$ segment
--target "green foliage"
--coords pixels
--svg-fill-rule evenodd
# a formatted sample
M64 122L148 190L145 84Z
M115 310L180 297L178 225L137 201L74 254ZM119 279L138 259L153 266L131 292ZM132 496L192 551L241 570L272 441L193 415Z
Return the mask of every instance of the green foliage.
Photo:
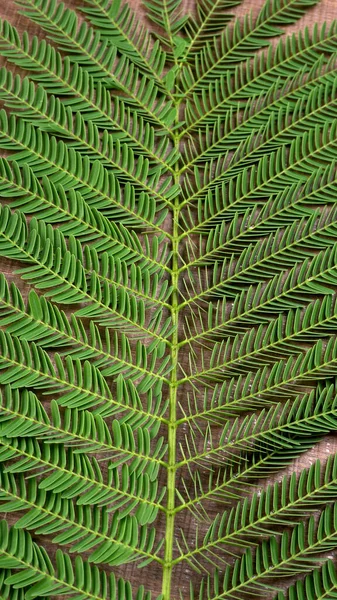
M145 0L142 15L122 0L84 0L76 10L58 0L12 0L40 32L35 38L3 20L0 24L0 149L0 256L14 267L15 284L7 270L0 275L0 551L0 600L71 598L75 600L242 600L256 597L271 600L325 600L337 598L337 458L334 454L312 463L306 454L337 430L337 82L337 25L335 21L280 38L319 0L268 0L250 15L237 17L240 0L199 0L189 15L181 0Z

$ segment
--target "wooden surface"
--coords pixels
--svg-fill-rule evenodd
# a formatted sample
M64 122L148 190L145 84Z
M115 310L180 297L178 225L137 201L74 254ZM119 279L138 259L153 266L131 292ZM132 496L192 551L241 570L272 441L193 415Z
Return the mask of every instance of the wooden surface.
M287 28L286 32L292 32L300 29L307 25L337 19L337 0L322 0L319 5L309 10L305 17L296 25ZM138 571L133 565L118 571L136 584L144 584L146 589L151 589L155 594L160 592L160 573L155 566L146 571ZM14 0L0 0L0 16L8 20L17 26L20 32L26 30L41 37L45 36L39 27L35 26L24 17L19 15ZM329 454L337 451L337 436L331 435L315 448L301 457L297 464L298 469L308 466L319 457L324 459ZM27 293L27 286L23 285L19 278L12 273L16 266L12 262L0 259L0 267L7 277L16 282L20 289ZM234 12L239 15L251 10L256 13L262 4L264 0L246 0ZM183 582L186 593L188 597L188 581L192 575L190 569L186 568L181 574L180 583ZM74 7L84 5L82 0L64 0L67 6ZM195 524L187 514L184 518L184 529L193 528ZM47 539L37 538L47 549L53 556L53 547ZM141 0L129 0L131 5L141 13ZM194 4L193 0L186 0L186 7L191 10ZM278 480L282 477L283 473L278 473ZM164 527L164 521L157 526ZM0 59L0 64L4 64L4 61ZM173 590L173 598L177 598ZM194 531L190 531L192 538Z

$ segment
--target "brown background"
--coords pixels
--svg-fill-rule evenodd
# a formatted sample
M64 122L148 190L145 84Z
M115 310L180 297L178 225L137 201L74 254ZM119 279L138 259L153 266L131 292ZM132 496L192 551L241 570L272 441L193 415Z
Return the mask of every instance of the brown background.
M299 23L285 29L289 33L301 29L305 26L326 21L330 23L333 19L337 19L337 0L322 0L317 6L308 10L307 14L303 17ZM24 17L19 15L14 0L0 0L0 17L8 20L13 24L17 26L20 32L27 30L32 34L36 34L40 37L44 36L43 31ZM151 567L147 572L139 571L134 567L130 566L120 572L123 576L132 580L134 584L144 584L146 590L151 590L156 594L160 593L161 579L161 574L156 571L156 567ZM328 437L320 444L311 451L301 457L296 465L298 469L309 466L317 458L325 459L328 454L337 452L337 434ZM265 0L243 0L242 4L233 11L238 15L246 14L251 9L255 14L263 4ZM27 293L27 285L24 289L21 281L13 273L13 263L0 258L0 268L8 278L14 280L21 289ZM194 576L197 584L198 577L193 575L188 567L184 567L183 573L175 580L182 584L188 597L188 580ZM184 523L184 529L189 539L193 539L194 523L187 514ZM65 0L65 4L72 8L85 5L83 0ZM130 5L142 14L141 0L129 0ZM43 544L53 556L53 546L43 539ZM193 10L194 0L185 0L186 8ZM172 600L178 598L173 587L172 594ZM0 59L0 64L4 64L4 61ZM279 472L278 479L283 475ZM161 523L159 528L165 524Z

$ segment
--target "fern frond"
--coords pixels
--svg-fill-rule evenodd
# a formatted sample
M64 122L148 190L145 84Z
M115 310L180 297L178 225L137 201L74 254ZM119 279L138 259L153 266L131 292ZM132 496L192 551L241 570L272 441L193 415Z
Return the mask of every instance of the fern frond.
M210 319L214 316L213 326L184 340L180 344L181 348L186 344L212 342L218 337L224 335L235 336L231 343L233 350L238 351L238 356L232 359L228 356L229 361L234 363L239 357L243 368L246 360L251 361L251 366L261 366L272 358L285 357L290 354L295 354L303 349L302 344L311 342L316 338L329 336L336 327L336 316L337 312L336 299L328 295L321 300L317 300L307 304L305 313L299 308L290 310L284 315L272 319L268 319L254 330L245 331L252 323L231 326L231 322L226 320L224 311L226 304L219 302L213 314L213 304L208 305L211 310ZM216 346L214 353L225 357L230 348L224 344ZM190 365L194 365L193 353L191 353ZM235 333L239 329L240 333Z
M311 254L311 249L320 249L335 243L334 231L336 215L335 207L322 211L314 211L298 220L294 220L290 225L280 228L275 227L273 235L279 243L279 249L271 248L272 236L265 237L263 241L261 236L257 236L264 245L264 256L262 260L268 266L272 254L280 268L285 268L290 265L289 254L293 256L294 262L298 262L297 243L303 248L302 259ZM241 249L241 233L246 230L247 221L246 219L243 228L239 220L232 220L230 232L226 226L213 229L205 240L200 240L198 258L193 258L180 269L185 271L194 266L218 264L222 257L239 254L238 261L238 271L242 269L241 259L244 264L243 270L253 267L251 263L248 267L244 254L247 247L255 257L254 239L243 240ZM260 261L261 269L264 270L264 264ZM286 255L288 259L286 266L284 262ZM249 282L249 276L247 271L247 282ZM227 279L231 280L232 272ZM296 227L297 235L293 234ZM240 238L239 244L236 242ZM251 214L248 218L252 219Z
M188 504L190 509L194 506L202 516L201 505L211 496L220 504L228 505L232 499L240 500L236 507L226 511L216 519L217 523L214 528L210 527L205 541L221 530L227 536L237 536L238 546L243 547L255 546L260 536L270 533L275 525L283 526L287 524L293 526L302 518L304 514L316 511L322 502L331 502L334 498L336 484L335 469L335 457L329 457L324 468L318 460L311 465L309 469L287 476L280 482L270 485L260 493L255 491L249 500L243 496L243 486L254 488L254 483L249 484L249 480L254 480L254 477L263 475L263 470L271 475L273 471L272 464L281 466L281 451L258 455L252 462L247 456L243 462L244 467L241 472L237 467L230 466L219 476L215 477L214 471L209 477L210 481L206 490L200 486L199 494L193 498L189 497ZM239 531L241 527L249 532L247 537ZM225 524L226 532L222 529ZM291 457L291 450L287 450Z
M216 258L214 259L212 274L207 267L205 271L205 283L201 278L201 268L196 268L196 272L191 274L188 270L188 278L191 290L190 297L182 303L180 307L203 300L208 297L218 297L222 294L233 296L243 289L248 288L250 284L258 283L261 276L267 281L279 272L283 271L297 263L313 256L316 249L324 248L327 244L334 248L334 221L330 225L325 223L326 214L313 213L308 220L303 218L299 221L295 221L289 226L283 230L278 230L260 242L246 246L235 262L233 253L229 258L225 257L222 262ZM218 251L221 257L221 248L215 248L214 253L217 257ZM312 229L313 223L317 224L317 231ZM208 263L201 255L200 262ZM198 259L190 263L198 264ZM207 255L212 256L213 250ZM323 235L326 230L327 236ZM335 212L333 208L331 215Z
M12 0L41 35L32 38L5 21L0 22L0 56L7 62L0 70L0 147L6 155L0 159L0 252L6 272L0 278L0 508L14 528L0 524L0 592L6 600L60 597L88 600L151 600L151 593L162 593L156 600L184 600L188 588L190 600L250 599L256 596L270 600L316 600L335 595L335 573L329 561L337 552L336 456L305 469L327 435L333 435L337 427L337 260L336 163L337 141L337 26L336 21L274 41L318 0L268 0L254 12L242 18L238 0L198 0L188 15L182 0L146 0L135 10L124 0L87 0L74 11L69 0ZM152 590L131 589L136 577L132 565L147 568L138 575ZM127 565L131 580L117 580L115 574ZM48 545L48 552L34 542L28 532ZM149 30L142 16L155 25ZM102 572L89 563L102 564Z
M129 466L130 471L146 472L152 478L158 469L166 449L162 437L157 439L155 446L151 448L151 444L156 436L158 427L147 428L143 426L133 431L129 425L114 420L110 430L101 416L85 410L67 409L61 414L60 410L56 401L51 401L51 418L47 414L38 398L31 392L13 390L10 386L6 386L4 392L0 397L0 423L1 437L13 438L20 437L34 437L52 443L60 443L74 448L74 453L84 453L103 452L106 459L114 458L114 464L122 464L131 459Z
M49 491L69 499L77 497L77 504L86 505L109 506L109 510L119 510L120 516L126 516L135 510L135 515L140 524L151 523L162 508L160 503L165 494L165 488L158 492L158 482L144 473L132 472L127 464L123 464L120 471L113 463L109 463L109 469L105 478L95 457L89 457L84 454L76 454L70 449L66 450L61 444L43 444L31 438L14 439L0 438L0 462L16 460L6 467L6 471L12 473L33 473L43 475L43 479L39 483L39 488Z
M306 260L298 267L294 267L286 275L283 273L273 278L264 287L260 283L237 295L232 307L228 308L224 302L220 300L215 306L211 303L206 304L207 324L201 327L202 336L206 336L223 328L228 331L235 332L243 326L269 322L271 313L276 313L305 306L313 294L324 295L329 295L333 293L336 279L335 260L335 248L318 253L312 261ZM191 312L186 323L186 330L192 336L185 341L193 340L196 334L191 328L196 322ZM202 312L200 308L199 313L201 323Z
M296 22L308 8L316 4L318 0L266 0L254 22L250 14L241 21L236 19L232 27L227 28L220 38L208 43L196 56L193 64L194 74L191 69L185 68L182 73L181 81L186 95L194 91L198 91L208 86L213 80L222 75L223 71L231 72L238 63L253 56L253 51L269 45L269 38L282 34L280 26Z
M6 579L12 575L11 571L6 569L2 569L0 579L0 600L25 600L25 595L26 591L24 588L16 589L9 585L5 583ZM40 600L46 600L45 598Z
M277 214L286 215L288 211L295 218L301 217L305 214L309 214L313 212L309 210L310 204L324 204L323 198L326 197L326 204L333 202L333 195L329 191L334 189L334 183L336 179L336 166L334 160L328 166L313 170L306 181L299 181L285 187L268 197L261 203L248 200L247 204L243 201L242 190L234 188L236 184L233 179L227 184L215 189L215 193L209 193L204 202L198 201L198 219L190 215L185 220L187 224L186 231L181 234L181 238L199 231L207 233L211 228L231 219L236 220L239 215L255 210L257 220L270 212ZM233 212L231 208L233 196L237 190L240 196L234 202ZM279 226L286 225L290 222L286 217L280 221ZM239 175L238 180L242 185L244 178ZM319 193L321 186L326 194ZM309 202L312 196L313 202ZM261 212L257 212L257 207Z
M332 560L329 560L323 564L321 569L314 569L303 581L299 581L288 589L287 598L289 600L305 600L308 594L310 594L310 600L325 600L325 598L329 597L333 600L337 597L337 576L334 564ZM284 595L281 591L274 600L286 600Z
M192 61L195 54L201 50L206 43L211 43L216 35L220 33L231 20L234 16L228 10L240 3L240 0L216 0L211 2L208 0L198 0L196 7L196 15L191 14L185 24L185 30L187 34L187 42L185 51L182 59L182 63L186 61Z
M321 514L317 527L312 516L309 520L307 529L303 524L298 525L293 531L291 535L287 533L282 534L279 539L271 537L269 541L264 542L257 548L255 558L249 548L242 557L236 561L233 568L227 567L223 577L216 571L213 580L204 580L200 588L200 600L205 597L202 593L207 592L206 600L212 600L216 598L234 598L238 592L245 594L259 592L262 597L266 597L266 587L263 582L266 578L279 574L284 577L288 577L310 571L310 567L315 560L313 553L328 551L335 548L337 535L337 507L335 503L332 507L327 507ZM277 586L268 586L277 593Z
M87 275L83 266L83 260L76 247L75 253L68 250L64 239L58 231L52 229L40 222L31 221L28 228L26 222L19 213L12 215L5 206L2 212L0 238L0 255L13 259L27 262L31 265L18 271L22 278L40 289L50 289L46 294L56 302L77 304L81 302L87 305L75 311L76 315L84 317L89 316L99 324L116 328L125 326L128 331L133 331L141 337L152 337L159 342L167 342L164 334L169 337L168 320L163 324L155 317L147 327L146 312L144 302L126 294L120 294L118 287L108 281L101 282L99 277L95 272ZM10 238L13 230L17 233L15 239ZM47 275L49 280L44 280Z
M160 31L156 33L157 36L170 51L170 57L177 65L177 60L181 55L184 50L186 43L182 37L178 35L187 20L187 15L184 14L182 0L146 0L144 3L147 9L147 17L158 26Z
M87 506L75 506L71 500L64 498L59 500L56 495L38 488L36 480L32 479L26 481L22 475L15 476L11 473L0 471L0 498L1 508L13 513L25 511L24 515L16 522L15 528L30 530L36 534L53 536L53 541L61 545L69 545L72 552L80 553L87 550L91 551L90 562L97 564L103 564L118 565L127 562L142 561L142 566L152 560L160 563L160 559L156 554L160 546L155 539L155 530L146 526L139 526L135 517L129 516L120 519L117 512L110 520L108 511L105 507L100 510L96 506L91 509Z
M137 389L142 392L151 386L152 372L147 370L146 364L149 359L155 362L154 357L160 357L159 350L150 352L139 343L136 347L136 352L139 356L138 364L134 365L128 340L122 333L120 336L114 335L107 328L101 333L97 326L92 323L88 332L82 320L78 319L73 315L70 321L64 312L54 305L39 296L32 290L29 295L26 306L19 289L12 284L10 288L5 278L1 275L0 282L0 324L6 327L6 332L26 341L33 341L37 345L44 348L61 348L61 356L71 356L76 359L89 361L95 367L105 376L117 375L122 363L125 367L129 364L128 378L137 380ZM155 374L156 386L160 387L164 379L160 377L169 373L164 369L168 362L163 359Z
M145 391L157 383L158 389L153 400L149 394L149 411L143 409L136 390L131 382L135 366L130 365L131 376L127 386L119 379L115 399L112 394L105 378L100 371L87 360L83 366L78 358L69 356L63 359L56 353L54 357L55 367L47 353L35 344L13 337L9 333L0 331L1 354L0 359L1 370L6 369L0 376L2 385L10 382L12 387L19 388L30 386L36 389L44 389L44 394L59 393L58 404L81 409L94 407L96 413L104 415L113 414L119 410L131 413L130 418L143 418L151 420L159 420L165 406L160 404L160 383L163 378L158 374L154 381L152 377L145 378L145 384L138 386L140 391ZM118 375L119 370L110 365L107 372ZM144 376L144 369L138 369ZM159 392L159 401L156 397Z
M225 235L228 241L238 239L243 240L243 247L253 239L257 233L259 238L276 230L280 227L286 227L295 219L299 219L313 214L314 210L311 205L334 204L334 192L336 184L336 166L334 161L325 168L314 170L306 183L296 183L286 187L275 196L271 196L262 204L257 206L252 204L246 210L238 208L237 212L233 214L231 226L227 224L228 218L224 202L223 208L218 202L219 197L217 194L215 204L211 201L203 206L198 203L199 223L194 224L192 228L181 234L181 239L196 233L209 233L207 248L214 241Z
M183 493L178 492L178 497L181 503L175 509L177 513L187 509L200 521L210 521L206 508L210 500L222 505L229 505L234 501L241 501L247 492L254 493L256 480L270 478L276 472L289 466L292 462L307 450L311 448L313 444L310 440L302 437L300 444L282 448L282 450L264 451L263 447L258 450L238 453L237 459L228 458L220 469L214 467L209 469L206 479L200 470L190 471L192 493L183 481Z
M296 395L296 390L313 382L336 374L336 339L331 337L325 345L320 340L305 353L289 357L288 359L275 362L269 368L265 367L238 379L230 379L227 385L227 393L222 393L219 399L219 404L212 402L208 404L208 396L206 393L204 409L189 416L187 420L199 418L212 419L218 414L230 415L254 408L260 408L271 403L270 396L273 395L273 402ZM227 378L225 370L220 367L204 377L212 382L219 382ZM204 378L203 371L186 379L192 383ZM235 384L237 387L234 398L230 398L230 394Z
M72 189L65 193L64 188L58 184L54 185L47 176L43 176L41 183L32 171L29 165L25 164L21 167L14 161L9 162L5 159L0 159L0 192L2 196L10 200L10 206L25 214L31 214L47 223L57 224L60 232L67 236L75 235L79 239L85 243L89 242L99 252L105 252L130 264L134 262L140 262L140 269L147 263L151 269L165 271L165 264L161 264L161 256L157 258L154 245L151 246L150 255L145 259L146 252L142 249L137 236L133 231L129 232L121 223L117 226L95 208L90 208L79 192Z
M244 204L252 199L267 197L271 194L276 194L287 185L297 182L304 183L312 173L312 166L318 159L321 166L329 166L334 159L334 150L336 142L336 120L331 125L328 121L323 127L318 126L306 132L300 137L296 137L290 145L289 149L282 145L278 150L256 158L257 164L253 163L251 168L247 167L247 163L244 155L245 151L250 152L258 144L252 135L238 150L231 160L228 170L223 170L227 162L227 155L216 161L208 161L202 172L196 168L194 174L195 179L183 187L184 199L180 207L193 203L202 196L208 201L207 195L212 195L216 196L222 194L224 198L228 197L221 185L227 178L235 186L237 195L236 200L237 205ZM229 203L231 203L231 194L229 194ZM256 138L259 140L260 131Z
M131 263L130 267L125 259L117 257L108 252L98 253L96 249L91 245L81 246L77 244L73 251L77 250L78 254L83 250L83 263L87 271L95 270L100 279L109 281L116 286L141 298L145 301L146 306L155 305L161 305L164 309L169 307L168 300L171 294L172 289L165 277L168 269L163 268L161 272L157 272L153 273L151 269L146 268L142 265ZM151 241L144 235L144 255L149 254L152 258L152 262L160 262L162 265L166 260L166 247L159 245L157 238L155 243L151 245Z
M337 49L336 20L330 24L324 23L321 28L316 25L311 32L307 27L304 31L280 41L275 48L271 45L268 51L245 62L235 68L233 77L221 75L204 90L200 90L200 94L194 93L191 99L187 99L184 117L187 123L184 133L197 126L201 126L210 119L211 124L220 115L232 107L251 99L259 98L263 92L267 96L280 86L289 86L295 89L303 77L309 81L311 77L315 77L316 70L326 63L326 57L334 54Z
M103 209L110 204L118 206L119 202L124 203L128 207L129 217L131 212L137 215L132 215L135 219L140 211L140 225L147 227L151 230L153 221L151 217L157 208L162 209L163 205L156 207L156 199L164 203L177 193L177 187L173 187L166 191L167 185L165 180L157 191L158 173L154 174L149 183L145 183L149 170L149 162L141 157L136 165L133 150L119 145L118 140L114 152L117 163L126 165L121 170L130 174L132 181L128 182L123 191L123 198L124 202L120 200L121 192L113 170L108 170L97 160L90 161L87 155L83 158L80 153L72 148L68 148L62 140L58 141L45 132L23 123L20 119L13 117L9 121L3 111L0 115L0 147L15 152L11 157L21 165L25 163L30 165L34 173L38 176L46 175L66 189L78 189L89 204ZM131 211L135 204L135 191L144 192L145 196L140 195L139 209ZM165 212L163 216L159 216L159 223L165 218ZM152 203L148 198L148 194L153 197Z
M213 371L222 368L222 372L234 376L259 368L280 358L301 353L304 348L303 344L309 343L318 338L329 337L336 328L336 302L331 302L331 297L327 296L323 300L307 305L305 315L301 310L291 311L283 318L283 315L269 322L268 326L262 325L245 333L237 334L233 339L213 344L211 356L209 350L198 349L203 366L203 376L207 377ZM196 353L192 350L189 355L189 361L192 379L198 372L195 357Z
M69 108L72 112L80 111L82 116L86 121L95 123L98 127L114 132L119 139L128 144L136 151L149 156L153 160L169 167L177 158L177 153L169 148L169 140L163 137L155 139L155 130L150 124L145 122L143 117L126 105L121 97L115 96L112 100L109 90L99 83L95 84L94 80L88 72L76 64L72 66L67 57L63 59L61 54L43 40L39 41L35 36L31 41L26 32L21 40L17 30L6 21L0 21L0 54L21 68L29 71L31 79L38 82L48 92L56 94L63 92L62 105Z
M308 470L303 470L299 475L295 473L279 482L269 486L259 494L255 492L250 501L246 499L239 503L236 507L217 516L204 537L201 545L195 548L190 548L185 544L176 563L183 561L181 560L193 561L193 557L208 551L212 552L213 558L215 552L227 545L243 548L248 547L254 547L262 536L269 534L275 526L295 526L297 522L302 519L303 513L314 512L323 501L331 502L335 497L337 481L336 476L336 457L329 457L323 470L320 461L316 461Z
M112 285L118 290L125 294L125 298L132 304L139 295L141 304L144 308L142 312L151 305L156 306L166 306L165 299L170 292L170 288L163 283L157 299L157 290L160 280L156 275L152 279L144 274L138 266L130 270L130 274L126 273L125 264L105 253L99 257L93 248L84 247L82 255L82 246L73 248L72 258L76 263L76 257L83 263L85 273L90 277L93 268L96 269L98 280L103 286ZM18 298L18 290L14 288L14 302L11 302L10 293L3 279L1 298L5 305L6 309L19 308L22 314L23 299ZM47 309L39 307L39 301L36 295L32 299L33 306L30 306L31 316L37 316L41 321L41 315ZM85 328L78 334L81 329L76 318L73 323L76 333L68 338L68 343L72 343L75 339L85 335ZM53 236L50 231L48 238L50 242L56 241L59 246L63 246L63 250L67 253L63 237ZM54 308L49 303L46 313L47 322L50 320L49 311L53 314ZM37 229L45 240L45 229L43 225ZM17 219L11 220L11 213L4 216L9 218L9 222L16 225ZM154 322L159 323L158 315L154 314ZM56 319L60 324L63 318L59 315ZM165 321L165 330L169 324L169 320ZM28 260L27 253L21 257ZM111 345L106 335L107 346ZM33 239L36 232L32 227ZM98 337L92 330L93 337ZM33 253L31 257L34 262ZM68 327L63 325L63 329Z
M82 373L80 361L69 357L63 362L58 355L54 356L56 369L53 365L48 354L42 349L35 345L11 336L6 332L0 331L1 356L0 361L3 372L0 377L3 384L10 382L13 387L26 387L30 385L36 389L42 388L44 393L65 392L58 401L62 404L82 408L97 407L97 411L104 410L105 405L117 405L121 403L113 400L111 392L105 379L98 370L87 361Z
M12 73L3 68L0 72L0 98L4 100L6 105L16 110L20 117L30 122L36 122L39 128L67 140L68 146L89 157L93 160L99 160L104 166L113 170L122 179L127 173L126 158L128 154L130 160L134 160L134 151L127 138L128 152L123 138L122 144L119 140L120 134L109 133L105 130L102 136L93 120L86 121L79 112L72 113L71 107L65 107L61 101L53 96L48 97L46 91L41 87L36 88L33 82L26 78L21 80L18 75L13 79ZM151 151L147 153L160 165L150 166L153 177L158 179L166 174L169 167L164 160L156 157ZM144 142L150 141L149 136L153 137L154 132L148 129ZM170 178L165 178L165 187L169 186L171 182ZM124 154L124 164L120 162L119 154Z
M164 108L160 90L152 79L140 74L127 57L118 58L117 49L106 41L102 40L99 35L85 23L79 24L76 13L54 0L18 0L17 4L21 7L22 13L41 26L58 45L60 49L66 51L71 62L77 63L86 68L95 80L124 92L129 103L151 122L166 129L173 123L177 111L172 104L165 102Z
M163 83L163 72L166 61L166 54L162 49L159 42L154 42L153 37L143 24L139 23L138 17L134 11L125 3L121 5L113 0L86 0L86 4L81 9L100 34L102 39L107 39L112 45L116 46L121 53L129 57L135 64L156 81L156 83L160 88Z
M334 79L332 76L327 82L316 86L306 95L301 96L296 102L292 103L289 99L286 105L276 109L268 103L268 111L255 111L253 117L254 125L249 117L245 120L239 115L229 113L227 122L223 124L219 118L213 128L206 131L205 140L200 136L199 148L194 151L192 156L187 157L185 169L189 169L194 164L216 157L219 153L223 153L227 150L234 150L253 133L264 127L258 143L251 149L248 157L250 163L254 162L254 155L259 156L263 153L272 152L278 145L287 144L307 130L325 122L333 122L337 113L336 104L337 100Z
M108 576L77 556L74 567L69 555L58 551L55 558L56 566L55 568L50 560L44 548L33 542L31 536L21 530L11 529L2 520L1 525L1 566L7 569L8 565L20 571L7 577L4 584L13 585L19 589L26 586L29 581L30 588L26 595L27 600L41 597L44 593L48 596L52 593L76 593L78 600L88 600L94 597L98 600L104 600L107 592L112 599L120 600L124 597L133 600L151 600L151 593L145 592L143 586L134 594L129 583L121 579L116 579L114 575ZM18 554L14 548L20 548Z
M252 96L253 105L242 106L244 127L256 120L257 123L266 122L272 111L282 107L286 108L289 102L294 103L300 98L307 97L313 90L316 84L320 85L333 80L333 74L336 68L336 53L332 53L327 62L322 54L308 71L307 67L303 67L295 74L284 80L280 77L264 92ZM188 124L179 135L184 135L204 131L210 137L212 131L217 132L220 122L227 133L229 121L233 121L240 132L237 120L238 109L243 103L231 103L227 98L212 107L205 106L205 114L203 104L195 108L199 113L193 113L193 107L187 106L186 120ZM186 150L190 149L191 154L194 148L193 140L189 139Z
M260 440L266 447L275 448L290 447L301 443L301 436L307 437L328 432L335 429L334 417L337 403L334 386L331 386L318 396L315 392L298 399L271 408L267 411L262 411L258 414L253 413L242 419L237 418L233 422L228 421L223 426L219 440L213 441L210 426L205 432L202 449L198 450L192 433L189 437L185 436L185 443L180 448L184 459L178 462L178 467L193 463L201 464L207 462L214 464L221 461L223 453L231 455L237 449L244 450L251 445L259 446Z

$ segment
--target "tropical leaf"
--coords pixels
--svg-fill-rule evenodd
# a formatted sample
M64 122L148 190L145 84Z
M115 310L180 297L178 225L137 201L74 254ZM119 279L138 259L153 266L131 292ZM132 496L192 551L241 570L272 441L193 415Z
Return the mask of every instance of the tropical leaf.
M196 6L196 15L191 14L186 24L185 28L188 39L184 55L184 60L190 60L196 52L200 51L207 42L211 42L214 36L220 32L232 20L233 15L228 11L240 3L240 0L217 0L214 2L209 2L209 0L200 0Z
M228 545L235 547L247 548L256 546L260 538L270 533L275 526L295 526L302 517L304 512L314 512L323 501L329 502L333 500L337 484L336 477L336 459L329 458L323 471L319 461L315 462L308 470L304 470L297 476L296 472L290 476L283 479L281 483L270 485L260 494L255 492L250 500L246 499L241 502L232 510L219 513L205 535L202 545L193 548L189 548L184 537L183 540L185 547L181 549L181 555L177 562L184 560L190 561L205 551L211 552L215 548Z
M332 561L328 560L323 566L321 570L316 569L305 578L303 582L299 581L296 585L291 586L288 591L288 596L289 600L296 600L294 599L304 600L308 592L313 600L320 600L329 597L332 599L336 598L336 594L337 584L335 568ZM285 598L284 594L281 591L274 600L284 600Z
M60 599L87 600L252 600L325 600L337 598L337 460L333 445L337 424L337 85L337 23L332 20L283 36L308 11L324 12L324 0L268 0L244 16L245 3L238 0L198 0L189 8L180 0L147 0L136 6L126 0L86 0L76 5L72 0L8 0L34 29L35 36L23 31L15 16L0 22L0 253L4 271L0 275L0 512L0 600Z
M118 48L120 52L130 57L133 62L156 80L157 84L162 85L162 75L166 60L166 56L159 43L154 41L145 26L140 24L136 14L127 4L120 6L120 2L115 2L108 0L86 0L86 4L82 9L99 32L103 39L107 39L110 43Z
M117 48L101 38L95 30L84 23L80 24L76 13L68 8L63 7L57 0L23 0L17 3L22 9L23 13L43 27L62 50L67 50L70 61L85 66L96 81L100 81L110 88L117 88L125 93L130 104L139 110L141 114L158 124L166 126L171 124L176 112L171 103L168 111L165 106L165 112L157 116L153 109L157 103L164 103L160 96L160 90L152 78L141 76L137 68L132 67L129 60L126 56L118 57ZM143 93L138 90L139 77L142 81Z
M25 588L27 583L31 584L29 591L25 593L25 598L41 598L41 594L49 596L55 592L65 595L65 593L76 594L79 600L87 600L94 594L98 600L103 599L108 592L110 598L118 599L125 597L141 600L145 597L143 586L134 596L128 583L121 579L117 580L113 575L107 576L96 569L79 557L73 569L69 555L59 551L56 558L56 564L54 568L43 549L33 542L29 534L15 529L8 530L6 523L2 520L2 551L1 566L10 565L20 571L6 577L6 582L18 589ZM15 545L20 547L20 556L16 557L12 550ZM147 598L152 597L147 593Z
M336 516L337 508L335 503L332 507L328 507L322 512L319 523L315 528L314 518L310 517L307 530L302 523L296 526L290 535L286 532L278 539L273 536L267 541L257 546L255 559L249 548L242 557L235 562L233 567L226 567L225 576L222 582L217 571L211 583L209 579L203 581L200 587L199 595L200 599L204 597L208 599L223 598L232 598L238 591L246 595L256 590L265 597L267 591L263 581L274 574L280 574L284 577L290 577L299 573L307 573L315 559L310 557L318 550L327 551L335 546L333 541L337 534L336 527ZM277 591L276 585L272 585L268 588ZM205 591L208 596L202 596Z
M223 70L232 71L236 64L253 56L253 52L268 45L268 39L273 36L280 35L283 30L278 26L296 22L310 6L315 5L317 0L266 0L255 20L249 15L243 19L242 23L238 20L234 21L233 25L225 29L219 40L215 38L210 44L206 44L195 58L193 66L196 74L191 75L191 69L185 69L182 75L184 93L189 94L193 91L202 89L215 79L222 74Z
M264 99L277 90L282 90L283 94L297 89L303 83L309 82L320 74L322 67L327 61L327 55L334 61L333 55L336 50L336 22L325 24L320 28L317 26L311 31L307 29L299 33L298 37L292 36L280 41L276 48L270 46L269 51L262 55L256 56L235 68L234 78L222 75L210 84L207 89L199 94L193 94L192 99L187 99L185 113L189 128L196 126L203 126L203 122L213 122L219 115L238 105L242 107L242 103L251 98L260 98L264 94Z
M186 43L182 37L178 35L187 19L187 15L184 15L183 11L182 0L164 0L161 2L158 0L148 0L144 3L147 8L149 19L160 28L160 33L156 33L158 37L170 51L171 57L177 65L177 60L181 55L184 50ZM169 83L170 79L167 80Z

